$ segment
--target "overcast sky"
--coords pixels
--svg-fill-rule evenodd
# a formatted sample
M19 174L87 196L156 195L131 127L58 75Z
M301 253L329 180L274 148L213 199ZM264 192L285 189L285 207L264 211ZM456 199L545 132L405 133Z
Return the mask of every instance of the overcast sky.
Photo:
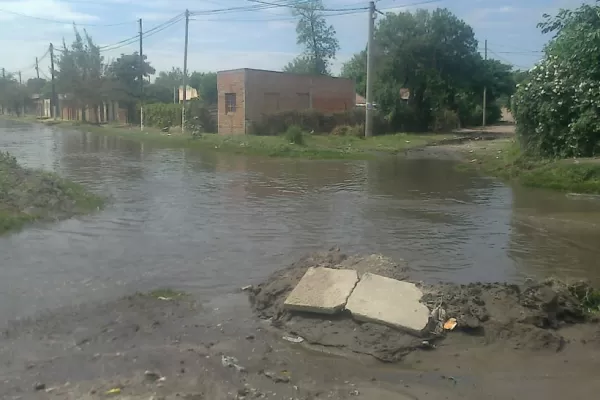
M143 18L144 31L165 22L185 10L204 12L211 10L252 5L248 0L0 0L0 66L11 72L22 70L24 78L34 77L35 57L44 55L50 42L59 47L64 37L68 44L73 40L72 21L85 27L98 45L109 45L136 35L138 31L138 18ZM255 11L231 12L224 14L194 16L190 24L189 54L188 63L190 71L210 71L246 67L278 70L302 50L296 45L295 24L289 8L272 8ZM573 7L581 4L582 0L441 0L418 6L401 7L402 5L418 3L427 0L379 0L376 6L385 12L410 9L446 7L472 26L483 50L483 40L488 38L489 56L527 69L540 58L540 50L549 37L541 35L536 26L543 13L555 13L561 7ZM184 22L182 21L144 40L144 52L157 70L164 70L183 66ZM349 14L332 16L327 19L335 26L341 47L333 71L338 72L341 64L366 45L367 17L366 11L359 11ZM334 9L367 7L368 1L352 0L324 0L326 7ZM121 54L138 50L137 42L122 48L103 53L108 60ZM48 75L49 61L48 56L39 64L43 75ZM264 0L270 2L280 2L283 0Z

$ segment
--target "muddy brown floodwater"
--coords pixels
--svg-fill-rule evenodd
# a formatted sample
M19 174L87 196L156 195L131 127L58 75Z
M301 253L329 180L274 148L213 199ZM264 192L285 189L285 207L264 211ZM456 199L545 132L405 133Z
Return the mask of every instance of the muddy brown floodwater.
M53 224L30 227L22 232L0 238L0 344L0 398L95 398L112 385L121 385L129 398L149 399L143 390L127 392L126 387L145 387L144 370L157 370L166 377L164 389L180 388L182 399L251 397L255 386L274 398L355 397L379 399L401 399L398 388L406 386L405 398L446 398L450 390L477 398L510 398L510 388L533 393L547 374L533 377L519 387L519 371L474 379L472 367L460 378L471 386L464 393L455 391L456 382L445 378L453 349L442 352L443 361L421 360L426 367L400 370L357 356L352 363L276 340L281 337L252 315L246 296L237 290L244 285L259 283L275 271L312 251L339 245L345 253L380 253L395 259L405 259L419 280L464 283L479 281L523 282L527 278L563 277L588 279L600 285L600 201L504 185L496 180L456 170L452 157L430 157L417 151L406 157L385 157L370 161L310 161L255 158L219 153L164 148L53 127L0 121L0 148L14 154L23 165L53 171L112 197L106 209L97 214ZM161 287L172 287L192 294L180 304L123 297ZM221 364L221 354L235 356L256 378L243 378ZM258 372L264 369L290 373L293 385L284 385ZM527 366L535 361L530 356L509 355L498 362L508 370L512 362ZM562 392L550 383L544 397L528 397L550 399ZM56 390L33 392L36 381ZM555 370L573 359L553 359ZM597 359L591 356L581 364L597 367ZM504 395L484 397L486 387ZM483 365L487 362L480 353L469 355ZM572 381L584 385L586 377L580 376ZM124 382L113 381L123 375Z

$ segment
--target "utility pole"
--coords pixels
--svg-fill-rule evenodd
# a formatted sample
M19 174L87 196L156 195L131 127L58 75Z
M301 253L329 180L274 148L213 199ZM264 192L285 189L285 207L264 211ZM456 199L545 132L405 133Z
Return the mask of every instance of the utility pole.
M37 77L38 80L40 78L39 71L38 57L36 57L36 62L35 66Z
M486 122L487 92L487 86L484 86L483 95L483 102L482 107L483 111L482 122L482 126L484 127L486 126ZM485 41L485 45L484 58L486 62L487 60L487 38ZM487 63L485 63L485 66L487 70Z
M140 17L139 22L139 52L140 64L139 66L140 70L139 74L140 84L140 130L143 130L144 126L144 112L143 108L144 104L143 99L143 90L144 80L143 82L144 75L143 66L144 68L143 51L143 35L142 24L142 20Z
M369 5L368 20L368 34L367 57L367 67L366 90L366 100L365 123L365 137L369 137L372 136L372 125L373 103L373 50L374 22L376 9L374 1L370 1Z
M187 87L187 68L188 48L188 44L189 22L190 12L186 8L185 15L185 36L184 57L183 78L182 117L181 125L182 133L185 133L185 124L186 120L185 118Z
M2 68L2 78L5 79L6 77L5 72L5 68Z
M51 72L52 93L51 106L51 114L52 118L56 118L57 116L57 100L55 82L55 78L54 55L54 48L52 43L50 43L50 50Z
M22 99L21 110L21 116L24 116L25 112L25 97L24 95ZM22 85L22 75L21 71L18 72L19 80L19 84Z

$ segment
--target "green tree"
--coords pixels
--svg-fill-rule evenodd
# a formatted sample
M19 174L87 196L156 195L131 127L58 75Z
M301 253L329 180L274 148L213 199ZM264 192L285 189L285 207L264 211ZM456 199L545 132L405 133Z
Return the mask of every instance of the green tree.
M59 53L57 65L56 83L59 93L65 94L73 106L80 108L84 119L86 109L91 107L97 117L97 107L107 98L106 87L106 67L101 56L99 48L85 30L83 37L74 26L75 39L71 46L67 46L63 40L63 48Z
M123 54L109 65L107 69L107 82L111 95L117 100L128 102L138 102L140 99L140 75L142 75L144 80L149 79L156 71L147 61L147 56L143 55L143 61L141 64L139 53L135 52L132 54Z
M214 72L193 72L190 76L189 85L197 90L200 98L205 104L209 105L213 105L217 104L218 95L217 88L217 74Z
M155 81L156 84L173 90L173 88L178 88L182 85L183 79L183 71L179 68L172 68L172 71L161 71L158 75Z
M297 4L292 12L295 17L299 18L296 29L297 37L297 44L304 46L304 51L303 55L305 59L309 60L312 65L310 72L316 74L326 75L330 74L330 65L336 54L339 49L339 43L336 37L336 32L332 25L328 25L323 12L324 8L322 0L310 0Z
M574 10L560 10L556 16L544 16L544 20L539 26L544 33L553 33L555 37L545 46L545 56L529 73L518 89L513 101L515 118L517 122L517 132L523 148L527 151L550 157L590 156L600 154L600 66L598 62L600 55L600 6L585 4Z
M141 93L140 74L145 82L156 71L147 61L145 54L141 63L139 53L135 52L132 54L123 54L111 63L106 70L106 76L105 91L111 100L118 100L128 111L128 115L135 121L139 120L136 110L136 106L140 103L141 97ZM145 87L143 92L147 92L147 87Z
M354 55L348 62L343 64L341 72L341 77L349 78L355 81L356 87L356 92L364 97L366 94L366 78L367 60L367 56L366 49Z
M33 93L37 94L41 94L43 90L43 89L47 82L45 79L41 78L32 78L28 80L26 84L29 89Z
M8 113L20 115L25 111L25 108L31 104L31 92L26 85L20 84L16 78L11 74L7 74L4 78L0 76L0 105L3 113Z
M296 57L282 68L284 72L300 74L309 74L313 73L314 69L314 63L309 57L302 55Z

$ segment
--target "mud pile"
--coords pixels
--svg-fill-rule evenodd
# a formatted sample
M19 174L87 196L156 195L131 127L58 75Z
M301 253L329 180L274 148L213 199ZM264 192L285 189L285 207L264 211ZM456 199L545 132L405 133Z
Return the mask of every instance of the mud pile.
M422 302L443 319L456 318L458 326L452 331L439 330L439 321L432 320L430 332L421 338L378 324L355 322L347 313L331 316L285 311L282 304L309 267L345 268L357 270L361 274L369 272L400 280L411 281L411 270L404 263L398 263L379 255L347 257L336 248L329 251L308 255L284 269L273 274L265 282L251 289L250 298L253 309L262 318L271 319L273 325L295 335L303 337L308 343L341 348L359 353L369 354L383 361L396 361L416 349L433 349L440 340L449 345L474 344L484 345L502 341L513 348L560 351L569 340L560 334L562 328L576 324L595 323L590 316L590 296L594 291L584 283L570 285L554 280L539 282L530 281L523 285L513 285L498 283L477 283L466 285L448 284L426 285L417 283L424 292Z

